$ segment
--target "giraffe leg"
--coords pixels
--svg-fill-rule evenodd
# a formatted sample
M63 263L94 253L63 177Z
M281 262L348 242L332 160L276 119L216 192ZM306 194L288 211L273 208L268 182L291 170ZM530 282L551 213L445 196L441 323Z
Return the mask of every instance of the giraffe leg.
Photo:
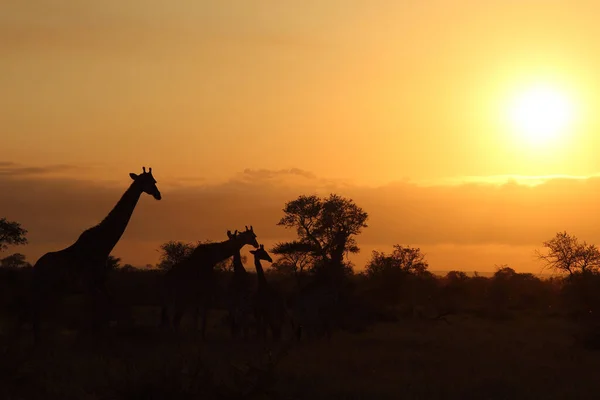
M31 309L31 318L33 334L34 344L36 347L42 344L43 341L42 336L42 329L45 315L51 311L56 301L55 296L51 296L44 288L35 289L32 296Z
M199 306L195 306L193 312L193 314L192 319L193 317L192 326L192 332L193 332L197 331L198 327L198 322L200 314L200 311Z
M39 346L41 342L42 316L45 310L44 308L48 309L48 300L47 290L44 289L43 285L39 283L41 280L35 280L35 275L33 285L31 296L31 317L34 345Z
M175 308L173 318L173 322L172 322L174 330L178 330L180 326L181 320L186 309L182 306L180 306Z
M109 324L110 304L111 299L109 294L105 287L99 287L92 292L92 319L92 333L102 333L107 329Z
M265 320L263 316L260 317L259 328L259 335L260 339L265 340L266 340L267 336L267 325Z
M327 340L331 340L331 325L329 321L326 321L325 323L324 330L325 328L325 333Z
M274 322L272 322L270 328L271 326L271 331L273 340L277 342L278 341L281 339L281 327L278 323Z
M161 320L159 326L161 328L165 328L169 327L169 320L167 306L163 306L161 310Z
M237 337L238 329L239 329L238 324L238 319L237 310L230 310L229 315L229 319L230 331L232 338L236 338Z
M244 318L244 322L242 328L243 336L244 340L248 340L249 334L249 325L248 316L245 315Z
M201 335L202 339L205 339L206 330L208 315L208 308L207 306L203 306L202 309L202 320Z
M32 305L32 326L34 341L34 345L39 345L41 340L41 327L42 323L41 318L41 303L39 299L35 295Z
M256 335L259 340L262 336L262 332L261 321L260 316L256 316Z

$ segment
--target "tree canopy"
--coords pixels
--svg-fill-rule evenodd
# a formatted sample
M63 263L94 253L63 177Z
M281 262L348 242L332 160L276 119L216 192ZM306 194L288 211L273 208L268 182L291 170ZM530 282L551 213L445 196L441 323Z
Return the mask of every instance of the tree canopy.
M408 274L420 275L425 273L428 268L428 263L425 258L425 254L421 252L420 248L415 248L396 244L391 254L386 254L385 252L373 251L371 259L367 265L365 272L367 276L372 278L379 277L387 277L391 278L396 276Z
M0 251L3 251L7 249L9 245L23 245L28 243L26 236L27 231L21 227L20 223L12 221L9 221L5 218L0 218Z
M107 259L107 268L110 270L115 270L119 268L120 266L121 258L113 256L114 255L109 255Z
M576 273L595 272L600 268L600 251L595 244L588 244L584 241L580 242L576 236L569 234L566 232L558 232L555 237L547 241L543 242L543 246L548 250L544 253L536 250L536 253L539 259L544 262L546 268L559 272L565 272L571 275Z
M359 253L359 248L355 238L367 225L368 214L351 200L332 193L328 198L321 198L315 195L308 196L302 195L295 200L288 202L283 209L284 215L277 224L286 228L295 229L298 236L297 240L277 244L272 251L284 257L284 261L303 268L310 262L315 266L327 266L344 268L344 256L349 253Z
M159 249L161 253L160 259L158 265L160 269L168 270L174 265L182 261L190 256L196 246L192 243L188 243L180 241L169 241L162 244Z
M0 260L0 267L7 268L16 268L29 267L32 265L26 261L26 255L19 253L15 253L1 259Z

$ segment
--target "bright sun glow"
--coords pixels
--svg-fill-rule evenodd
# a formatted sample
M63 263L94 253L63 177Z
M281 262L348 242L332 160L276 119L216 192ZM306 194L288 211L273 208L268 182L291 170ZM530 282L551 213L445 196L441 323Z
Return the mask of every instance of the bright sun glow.
M526 91L519 94L512 102L509 112L510 121L519 136L534 145L542 145L555 140L568 129L572 122L574 110L572 104L567 96L556 89L548 86L535 86Z

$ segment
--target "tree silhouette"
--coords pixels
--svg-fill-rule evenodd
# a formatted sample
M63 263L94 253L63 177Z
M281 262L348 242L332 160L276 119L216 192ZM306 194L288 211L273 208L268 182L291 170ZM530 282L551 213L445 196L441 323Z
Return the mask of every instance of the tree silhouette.
M600 251L595 245L584 242L579 242L578 238L565 232L558 232L555 237L550 240L543 242L543 246L549 250L546 254L536 250L536 254L539 259L544 262L546 268L560 272L567 272L571 276L576 273L595 272L600 268Z
M28 243L26 236L27 230L23 229L18 222L9 221L5 218L0 218L0 251L3 251L7 249L8 245L23 245Z
M193 243L187 243L180 241L169 241L162 244L159 249L161 253L160 260L157 266L161 269L168 270L174 265L182 261L187 258L191 254L195 247Z
M129 272L130 271L135 271L136 269L132 264L126 263L120 269L123 271Z
M0 267L7 268L12 268L29 267L32 265L26 261L26 256L20 253L15 253L4 258L0 260Z
M372 257L366 267L365 273L369 277L387 277L398 276L408 274L412 274L419 275L425 273L428 267L428 263L425 259L425 255L421 252L420 248L413 248L408 246L394 245L394 251L389 255L383 252L373 251Z
M277 244L272 252L286 257L291 260L301 260L306 261L306 256L310 256L314 261L314 267L344 272L344 256L348 253L359 253L359 248L354 237L361 233L362 229L367 227L368 214L351 200L332 193L328 198L322 199L314 195L310 196L301 195L295 200L287 202L283 210L284 215L277 225L296 229L298 240Z
M376 297L381 301L387 304L395 304L403 300L408 302L410 298L415 298L414 292L419 292L424 281L430 278L427 271L428 265L424 255L419 248L399 245L394 245L394 251L390 254L386 254L385 252L373 251L372 256L365 269L365 275L374 288L377 293Z
M467 274L465 273L466 272L453 270L448 272L446 276L446 280L452 283L459 282L463 282L467 280L468 278Z
M516 271L512 268L505 264L503 264L499 266L496 266L497 269L493 276L493 279L506 281L507 280L513 279L517 275Z
M109 255L107 259L107 263L106 263L108 270L115 270L119 268L120 266L121 258L116 257L112 255Z
M314 259L312 255L312 246L301 243L297 241L291 241L293 242L277 243L272 250L273 253L280 256L278 260L271 265L271 268L280 273L287 275L294 275L298 284L300 284L302 279L307 271L314 265Z

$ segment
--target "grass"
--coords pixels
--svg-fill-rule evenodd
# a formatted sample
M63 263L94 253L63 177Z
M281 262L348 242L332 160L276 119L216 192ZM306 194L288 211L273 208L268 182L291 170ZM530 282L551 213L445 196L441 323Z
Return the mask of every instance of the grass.
M402 319L397 323L379 324L360 334L336 332L330 342L325 339L293 344L285 354L287 342L277 345L259 342L255 339L232 341L214 317L208 339L203 343L189 331L176 336L148 326L125 331L114 330L102 341L76 336L56 336L52 342L53 346L34 353L29 338L24 336L17 342L3 343L0 361L0 397L6 399L206 399L214 398L293 399L595 399L600 391L600 380L596 377L600 363L600 354L578 345L576 327L563 318L522 314L501 320L464 315L449 316L450 325L440 321ZM284 353L277 366L269 361L269 351L273 360Z

